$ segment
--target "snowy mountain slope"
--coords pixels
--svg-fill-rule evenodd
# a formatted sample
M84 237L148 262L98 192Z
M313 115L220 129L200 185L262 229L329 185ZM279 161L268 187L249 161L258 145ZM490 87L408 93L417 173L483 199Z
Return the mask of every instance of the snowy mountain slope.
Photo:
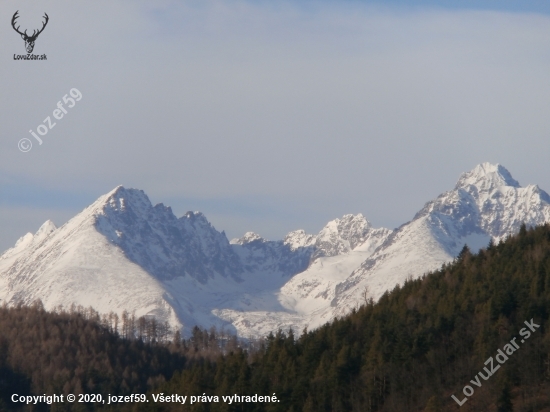
M119 187L102 197L57 230L48 220L35 235L29 233L20 239L14 247L0 256L0 301L10 304L29 303L39 298L49 310L59 305L69 306L73 303L93 307L101 313L135 311L137 316L154 315L163 321L167 320L175 327L198 324L223 326L235 329L212 313L219 307L246 310L257 308L279 311L284 309L275 297L275 293L289 277L308 266L313 249L300 245L307 235L291 234L288 242L250 241L231 246L224 234L216 231L200 212L188 212L178 220L169 209L161 204L153 206L142 191Z
M69 306L73 303L90 306L103 313L111 311L121 312L125 309L136 310L136 315L154 314L177 325L172 309L166 304L163 298L164 291L156 280L137 265L128 260L120 249L114 246L94 228L93 215L82 213L61 228L52 230L53 226L46 222L35 236L26 235L17 247L9 250L0 257L0 268L3 287L0 291L1 302L11 304L20 302L28 304L39 298L49 310L58 305ZM131 294L123 293L131 289Z
M434 200L427 203L423 209L419 211L412 221L404 225L388 238L386 242L355 271L351 276L336 287L336 297L327 311L335 315L344 313L351 308L366 287L374 299L379 298L384 292L397 284L401 284L409 277L419 277L425 272L439 268L443 263L452 260L466 243L474 251L487 245L491 239L497 241L517 232L523 222L530 227L550 221L550 198L548 194L533 184L522 188L503 166L497 164L483 163L461 176L453 190L444 193Z
M518 231L521 224L534 225L550 221L550 196L536 186L521 187L503 166L484 163L461 176L453 189L428 202L410 221L394 231L373 228L363 215L347 215L329 222L316 236L300 230L289 233L283 240L269 241L251 232L229 242L223 232L218 232L200 212L189 212L178 219L164 204L153 206L143 191L118 187L99 199L60 228L48 221L36 233L23 236L14 247L0 256L0 303L30 303L39 297L49 309L61 304L67 306L73 303L93 307L101 313L135 311L136 315L153 315L175 327L185 326L186 334L195 323L205 327L214 325L238 332L241 336L258 336L280 328L311 329L347 312L371 297L377 299L386 291L410 277L417 277L453 259L466 242L474 250L488 244L490 239L498 240Z
M307 235L302 231L291 232L282 242L294 248L303 248L310 254L310 262L302 271L291 278L284 284L279 284L277 289L270 289L268 293L270 299L276 298L284 311L275 312L273 308L262 308L258 306L254 309L238 310L227 308L214 311L216 315L234 325L242 336L260 336L280 328L286 329L290 327L301 332L304 326L315 327L331 319L323 315L313 325L310 320L311 314L330 303L334 297L335 286L341 281L345 279L391 234L391 230L383 228L376 229L366 220L362 214L354 215L349 214L328 223L317 236ZM246 233L245 238L259 242L257 235ZM241 239L232 241L234 243L243 243Z
M6 273L15 262L24 255L25 250L30 249L33 245L37 245L49 235L53 231L56 229L55 225L49 219L41 226L35 235L28 233L19 239L16 243L14 247L7 250L0 257L0 274ZM0 275L0 303L2 303L6 300L1 298L2 294L10 288L8 276Z
M378 247L381 242L385 240L391 231L384 228L374 229L370 223L362 214L354 215L349 214L343 216L342 219L336 219L328 223L320 232L316 237L314 258L335 256L347 253L353 251L360 246L364 252L373 251Z
M207 279L219 275L239 280L239 275L243 270L238 258L233 252L224 233L218 233L200 212L189 212L179 219L175 217L170 208L160 204L152 206L148 198L142 191L119 187L107 195L107 200L101 198L95 203L102 207L95 213L95 229L120 248L130 260L161 280L173 279L179 276L188 275L205 284Z
M299 238L309 238L305 233L301 236L297 234L298 239L295 239L294 233L290 234L283 241L269 241L252 232L247 232L241 239L232 239L231 244L233 250L239 257L244 266L244 270L250 274L262 273L267 271L276 274L280 277L287 277L305 270L308 266L313 254L314 250L313 244L306 239L305 241Z
M241 239L232 239L231 244L245 266L245 270L252 274L268 270L286 276L293 275L307 269L311 263L323 257L328 257L346 254L361 246L364 257L369 252L373 252L387 237L392 232L386 228L374 229L362 214L355 215L349 214L331 221L316 235L308 235L302 230L291 232L281 241L269 241L252 232L247 232Z
M444 193L434 200L427 203L412 220L393 232L385 232L371 244L367 242L351 251L341 248L342 243L332 238L333 249L338 251L333 255L329 253L313 262L305 271L294 276L281 288L278 298L287 311L277 313L256 311L244 313L228 310L219 312L220 316L232 321L240 331L251 334L268 324L272 327L291 327L300 331L304 327L315 328L337 316L343 315L369 298L378 299L385 291L390 290L410 277L415 278L452 260L466 243L473 251L485 246L492 240L497 241L518 231L522 223L534 225L550 222L550 196L536 186L521 187L503 166L483 163L466 173L462 174L453 190ZM330 238L330 229L336 226L337 222L331 222L315 240Z

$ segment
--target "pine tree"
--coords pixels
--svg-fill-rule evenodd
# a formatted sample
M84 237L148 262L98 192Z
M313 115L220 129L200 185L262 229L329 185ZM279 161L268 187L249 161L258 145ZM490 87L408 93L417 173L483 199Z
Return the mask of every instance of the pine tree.
M499 397L497 403L497 412L513 412L513 405L511 399L510 387L507 384L503 389L500 396Z
M466 257L471 255L471 252L467 244L464 244L463 248L462 248L457 257L457 261L460 262L462 262Z

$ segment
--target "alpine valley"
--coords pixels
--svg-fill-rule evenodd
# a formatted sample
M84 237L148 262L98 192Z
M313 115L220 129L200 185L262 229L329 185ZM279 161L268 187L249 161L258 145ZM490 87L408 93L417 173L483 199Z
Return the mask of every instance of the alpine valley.
M75 304L93 308L101 313L130 311L137 316L153 316L188 334L193 326L224 328L243 337L260 336L278 329L313 329L371 299L377 300L383 293L410 278L416 278L454 259L466 243L472 252L517 232L523 223L533 226L550 221L550 196L536 185L522 187L503 166L484 163L461 175L453 189L428 202L411 220L394 230L373 227L363 215L347 215L329 222L316 236L300 230L289 233L283 240L269 241L250 231L239 239L228 240L224 232L218 232L200 212L189 212L178 219L163 203L153 206L143 191L118 187L103 196L59 228L50 221L45 222L35 234L28 233L0 256L0 302L10 305L29 304L40 298L46 309Z

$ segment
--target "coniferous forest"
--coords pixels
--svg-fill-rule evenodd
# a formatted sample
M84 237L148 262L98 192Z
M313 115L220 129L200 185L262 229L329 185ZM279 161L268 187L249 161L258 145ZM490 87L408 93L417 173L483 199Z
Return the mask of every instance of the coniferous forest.
M376 303L369 301L349 315L313 331L280 331L256 342L243 342L215 330L194 329L191 339L183 339L152 319L137 319L126 313L120 321L116 315L101 316L90 309L76 308L46 312L38 301L32 307L0 308L0 410L59 411L279 411L289 412L414 411L550 411L550 335L547 330L550 307L550 224L531 229L522 227L518 235L473 254L465 247L455 261L419 279L409 281L387 293ZM116 404L82 403L64 403L21 406L10 401L13 393L24 395L63 394L87 394L118 395L147 394L149 402ZM219 402L154 403L152 394L218 397ZM222 402L222 396L276 395L278 402Z

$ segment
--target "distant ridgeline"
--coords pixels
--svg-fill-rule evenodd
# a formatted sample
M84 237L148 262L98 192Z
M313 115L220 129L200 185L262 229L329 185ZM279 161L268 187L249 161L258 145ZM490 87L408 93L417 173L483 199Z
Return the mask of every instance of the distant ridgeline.
M116 313L121 318L124 311L135 313L137 317L154 315L161 325L167 322L187 338L191 336L193 326L223 328L244 338L260 338L279 329L313 330L329 321L349 314L371 297L376 301L387 291L411 278L415 279L454 260L465 243L475 252L488 245L490 239L497 243L511 234L516 234L523 223L530 227L550 222L550 195L536 185L521 186L502 165L482 163L460 176L455 186L429 201L407 222L395 229L376 228L361 214L349 214L329 221L317 235L298 230L290 232L281 240L268 240L252 232L231 241L214 227L201 212L188 212L178 218L167 205L154 205L143 191L119 186L99 198L59 228L51 221L45 222L35 234L27 233L0 256L0 303L30 305L38 297L49 312L59 306L90 305L101 314Z
M80 313L48 313L40 307L0 309L0 410L24 410L10 402L11 394L95 393L116 395L147 394L149 402L119 405L69 404L42 405L33 410L76 411L110 410L115 411L408 411L455 411L459 409L452 395L462 401L465 384L476 389L459 410L538 411L550 409L550 336L546 329L550 312L550 228L549 224L531 229L521 228L519 234L472 254L466 247L454 262L417 280L412 280L386 294L375 305L371 300L348 316L336 320L296 339L292 331L276 333L245 348L236 339L195 328L191 340L148 338L146 333L121 336L107 324ZM476 378L486 362L514 338L519 347L488 380ZM152 394L219 397L220 403L154 403ZM221 396L271 395L275 393L279 403L224 403ZM531 318L540 328L522 343L519 332ZM477 379L480 385L469 383Z

